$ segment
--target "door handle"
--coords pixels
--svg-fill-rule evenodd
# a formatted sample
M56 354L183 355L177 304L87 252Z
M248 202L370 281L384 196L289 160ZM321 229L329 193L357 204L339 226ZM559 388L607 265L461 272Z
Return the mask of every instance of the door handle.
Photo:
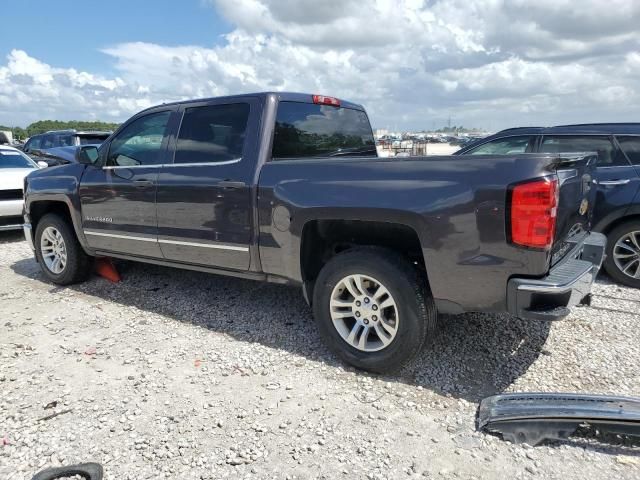
M153 185L153 181L145 179L138 179L133 181L134 185L138 188L145 188L149 187Z
M631 179L620 179L618 180L609 180L599 181L599 184L605 186L611 186L624 185L629 183Z
M225 180L219 182L219 186L225 189L229 190L242 188L246 186L246 182L237 181Z

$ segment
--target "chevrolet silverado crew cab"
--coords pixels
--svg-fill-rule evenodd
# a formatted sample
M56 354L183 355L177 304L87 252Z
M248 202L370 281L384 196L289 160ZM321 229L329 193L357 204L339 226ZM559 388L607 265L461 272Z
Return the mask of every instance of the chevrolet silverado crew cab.
M313 310L321 336L339 357L352 365L375 372L393 371L413 357L433 332L438 312L456 314L471 311L506 312L531 320L553 320L568 315L569 307L588 300L592 283L603 261L604 236L589 231L595 190L592 177L597 155L592 153L438 157L378 158L369 121L362 106L326 96L288 93L261 93L165 104L142 111L125 123L100 146L82 146L80 162L34 172L25 179L25 234L47 279L63 285L83 280L91 273L93 257L105 256L299 286Z

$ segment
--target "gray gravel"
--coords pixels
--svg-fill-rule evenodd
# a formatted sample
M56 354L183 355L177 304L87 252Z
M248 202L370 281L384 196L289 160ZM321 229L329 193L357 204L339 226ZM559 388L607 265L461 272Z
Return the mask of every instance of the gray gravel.
M623 442L606 443L587 437L538 447L516 446L474 431L475 410L481 397L504 391L571 391L640 395L640 330L640 292L601 279L595 287L594 306L579 308L566 320L555 324L529 323L507 316L479 314L442 318L442 328L420 358L397 376L379 377L356 371L337 362L320 342L309 310L297 289L133 263L119 265L125 281L114 285L100 278L66 289L46 283L20 234L0 234L0 479L28 479L41 468L93 461L103 463L107 479L320 478L378 479L389 478L543 478L556 479L639 478L640 449Z

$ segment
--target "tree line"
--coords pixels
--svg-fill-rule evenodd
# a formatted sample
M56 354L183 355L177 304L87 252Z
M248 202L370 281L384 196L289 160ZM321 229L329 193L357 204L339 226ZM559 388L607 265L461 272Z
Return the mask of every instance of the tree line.
M30 124L26 128L18 127L10 127L0 125L0 130L11 131L15 140L23 140L37 134L52 130L74 129L79 130L102 130L113 131L120 125L117 123L113 123L97 121L77 121L41 120Z

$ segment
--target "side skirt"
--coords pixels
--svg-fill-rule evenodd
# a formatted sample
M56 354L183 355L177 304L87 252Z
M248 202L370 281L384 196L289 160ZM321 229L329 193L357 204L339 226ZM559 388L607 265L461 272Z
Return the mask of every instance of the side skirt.
M259 281L263 281L280 284L293 284L295 283L283 277L257 272L228 270L198 265L170 261L146 257L141 257L118 253L96 250L94 255L110 257L126 260L152 264L169 267L197 271L214 274Z

